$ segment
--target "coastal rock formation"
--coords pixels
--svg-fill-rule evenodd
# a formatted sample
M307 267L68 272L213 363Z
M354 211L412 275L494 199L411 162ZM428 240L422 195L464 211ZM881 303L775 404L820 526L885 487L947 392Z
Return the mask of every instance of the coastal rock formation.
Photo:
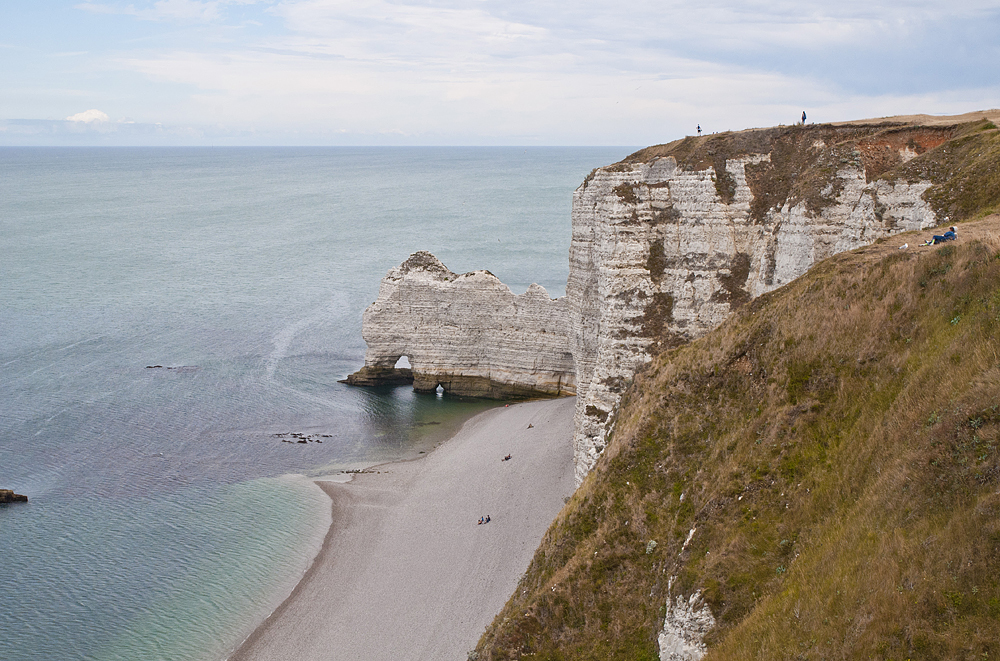
M577 481L581 481L605 448L619 399L637 371L657 353L705 334L743 304L804 274L817 261L900 232L932 227L952 213L961 216L956 196L934 188L950 177L958 162L937 148L978 124L917 125L882 123L782 127L690 138L636 152L621 162L594 170L574 193L569 277L565 299L551 300L539 286L518 297L486 270L456 276L429 253L417 253L385 277L378 299L364 314L364 335L369 347L365 367L347 381L361 385L413 379L415 389L428 390L440 384L451 392L495 397L577 393L574 443ZM410 356L412 376L393 369L401 355Z
M573 227L567 295L572 311L571 350L576 361L578 393L575 441L578 480L582 480L604 449L616 405L635 372L657 352L701 336L719 324L735 308L804 274L814 262L900 232L936 225L936 213L921 196L933 185L929 180L895 180L878 176L949 139L954 127L914 130L882 126L818 126L760 130L688 139L638 152L620 163L595 170L574 194Z
M27 502L28 500L27 496L15 493L11 490L4 489L0 489L0 504L3 504L17 502Z
M411 382L417 391L434 391L440 384L447 393L469 396L503 398L575 395L575 369L568 336L568 309L564 298L551 300L544 288L533 284L524 294L516 295L488 270L455 275L429 252L417 252L383 278L378 298L363 315L363 336L368 346L364 368L346 379L352 385ZM410 370L394 368L401 356L408 357Z
M703 640L706 634L715 626L716 622L710 608L702 600L700 591L695 591L687 600L682 596L667 600L663 627L657 636L659 661L698 661L705 656L707 648ZM673 576L669 582L668 593L670 593L675 579Z

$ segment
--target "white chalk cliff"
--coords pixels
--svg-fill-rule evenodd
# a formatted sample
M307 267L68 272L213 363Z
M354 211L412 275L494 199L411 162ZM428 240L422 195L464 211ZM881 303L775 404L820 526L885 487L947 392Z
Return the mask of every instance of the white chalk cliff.
M368 347L365 367L351 378L355 384L377 383L410 378L392 368L398 356L409 356L414 387L483 396L577 395L574 442L578 482L585 477L605 447L620 397L636 372L658 352L705 334L743 303L799 277L816 261L896 233L935 226L939 219L922 196L933 183L892 176L893 168L948 140L954 127L821 126L758 130L688 139L638 152L622 162L595 170L574 193L569 277L566 298L551 300L537 284L518 297L486 271L454 275L429 253L417 253L384 277L378 300L364 313L363 331Z
M363 336L368 346L365 368L347 378L355 386L412 381L417 391L433 391L440 385L447 392L469 396L500 398L575 394L575 367L569 347L567 309L565 298L551 300L543 287L533 284L524 294L516 295L487 270L457 275L428 252L417 252L383 278L378 298L363 314ZM400 356L406 356L411 366L408 370L393 369Z

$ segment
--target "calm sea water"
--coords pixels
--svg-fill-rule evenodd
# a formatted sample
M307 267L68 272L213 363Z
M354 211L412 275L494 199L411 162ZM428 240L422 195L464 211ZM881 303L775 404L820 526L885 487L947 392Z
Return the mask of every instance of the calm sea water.
M456 273L486 267L519 292L535 281L561 296L567 278L571 193L592 168L621 159L629 148L470 148L14 149L0 149L0 486L30 495L28 505L0 507L0 659L11 661L98 659L221 660L282 600L311 561L329 524L329 501L309 477L426 452L487 403L413 394L408 388L363 391L336 383L363 363L360 315L375 298L381 276L417 249L431 250ZM283 443L277 433L316 434L323 443Z

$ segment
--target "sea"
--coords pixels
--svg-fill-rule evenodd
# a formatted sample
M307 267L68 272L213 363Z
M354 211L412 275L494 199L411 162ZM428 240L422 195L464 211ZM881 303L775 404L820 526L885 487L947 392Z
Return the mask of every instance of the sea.
M0 505L0 659L7 661L146 660L223 660L287 596L313 560L331 523L330 501L313 480L432 451L469 417L497 403L413 392L409 387L363 389L338 383L365 361L360 314L376 297L382 276L416 250L430 250L455 272L488 269L519 294L536 281L554 297L565 294L573 191L593 168L618 161L633 150L627 147L229 148L199 148L0 148L0 486L29 496L28 504Z

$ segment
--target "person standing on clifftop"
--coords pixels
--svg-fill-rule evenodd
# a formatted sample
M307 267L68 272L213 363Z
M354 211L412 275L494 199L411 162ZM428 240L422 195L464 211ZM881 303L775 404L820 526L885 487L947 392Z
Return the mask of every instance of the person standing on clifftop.
M702 130L699 123L697 127L697 132L700 137L702 133Z
M807 116L805 111L803 111L802 114L802 124L804 125L806 122Z

